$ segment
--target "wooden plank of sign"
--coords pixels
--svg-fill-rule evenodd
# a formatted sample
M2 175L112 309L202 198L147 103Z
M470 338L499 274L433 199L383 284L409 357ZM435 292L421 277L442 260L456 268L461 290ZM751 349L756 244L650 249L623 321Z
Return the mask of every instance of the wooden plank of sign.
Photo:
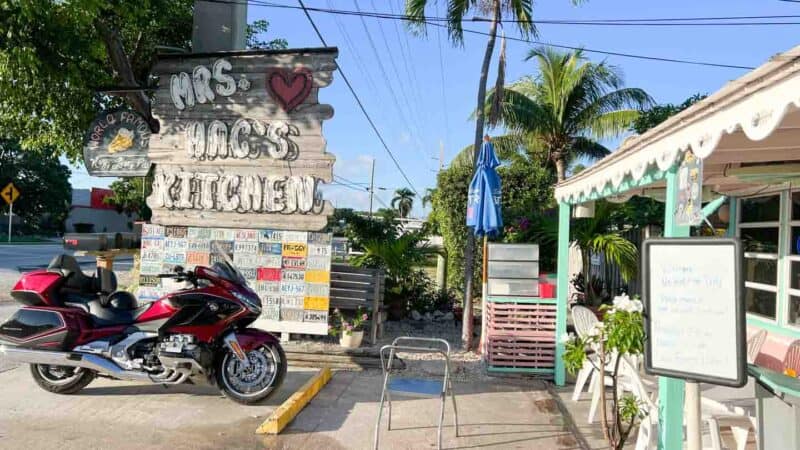
M238 162L249 161L249 164L229 164L230 160L225 161L225 167L232 166L231 171L236 175L244 176L257 175L261 177L269 176L287 176L300 174L313 176L327 183L332 182L332 169L333 161L329 161L325 164L306 164L302 161L285 162L283 161L262 159L256 165L255 160L233 160ZM196 173L214 173L220 175L226 175L226 170L220 167L220 160L201 162L188 162L184 164L159 164L158 167L175 171L179 170Z
M193 107L187 108L187 110L198 110L207 109L211 106L221 106L235 104L241 104L256 107L265 104L276 106L278 105L274 100L267 90L265 77L257 77L252 79L248 78L251 83L249 90L238 90L233 94L229 96L215 95L215 100L202 103L196 103ZM160 88L155 92L152 106L154 111L160 111L170 109L175 109L171 96L169 88L170 79L171 75L164 75L160 76ZM319 87L313 87L310 91L308 96L301 105L312 105L319 104ZM161 86L166 87L166 89L161 88Z
M215 227L268 228L282 230L297 230L318 231L323 229L327 224L327 216L333 214L333 207L331 203L326 201L322 212L317 215L307 214L251 213L222 212L198 210L175 210L153 209L152 221L159 224Z
M250 117L256 119L274 121L278 120L307 122L327 120L333 117L334 109L330 104L301 104L295 109L288 113L275 104L254 105L239 103L233 104L214 104L206 108L188 107L183 110L179 110L172 105L162 105L153 109L153 116L162 121L197 120L210 120L229 118L233 119L245 117ZM156 135L155 134L151 136L151 141Z

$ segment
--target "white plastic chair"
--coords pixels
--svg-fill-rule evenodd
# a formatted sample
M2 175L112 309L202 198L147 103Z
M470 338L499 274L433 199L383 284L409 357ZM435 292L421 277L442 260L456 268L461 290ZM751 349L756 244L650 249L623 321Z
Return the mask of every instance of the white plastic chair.
M758 332L754 333L751 337L747 339L747 362L753 365L767 337L767 330L759 330Z
M582 338L585 338L593 327L599 321L594 313L589 309L585 307L576 305L571 309L573 321L577 335ZM576 379L575 386L572 397L573 402L579 400L584 387L595 370L598 358L596 354L590 354L582 367L578 373Z
M658 438L658 410L656 392L650 393L640 376L637 368L627 357L623 357L620 367L622 382L620 383L621 391L626 391L631 393L636 397L645 416L641 418L635 450L652 450L657 448ZM735 441L737 450L744 450L747 444L747 440L750 430L755 430L754 418L747 415L743 409L738 407L729 407L721 403L701 396L701 418L706 424L711 443L711 450L724 450L720 433L720 427L730 427Z

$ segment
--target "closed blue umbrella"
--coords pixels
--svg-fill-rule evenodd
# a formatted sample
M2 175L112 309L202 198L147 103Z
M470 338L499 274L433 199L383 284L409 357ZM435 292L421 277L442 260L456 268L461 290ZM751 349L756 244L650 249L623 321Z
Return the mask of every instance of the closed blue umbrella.
M480 151L475 173L469 187L466 225L473 228L475 236L492 236L497 235L503 224L500 201L501 195L500 179L495 169L500 164L495 154L493 143L486 136Z
M488 236L496 236L503 225L501 207L501 186L500 179L495 169L501 164L497 158L490 138L486 135L478 157L475 173L469 187L466 226L472 227L475 235L484 237L483 241L482 302L482 317L480 349L483 353L486 333L486 318L487 274Z

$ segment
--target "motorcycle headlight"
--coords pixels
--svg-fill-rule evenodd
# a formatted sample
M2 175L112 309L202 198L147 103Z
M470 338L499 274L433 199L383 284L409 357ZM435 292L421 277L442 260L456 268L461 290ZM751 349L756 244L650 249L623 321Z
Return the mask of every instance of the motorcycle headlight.
M235 291L231 291L235 298L246 304L252 310L260 314L261 308L260 300L256 297L254 298Z

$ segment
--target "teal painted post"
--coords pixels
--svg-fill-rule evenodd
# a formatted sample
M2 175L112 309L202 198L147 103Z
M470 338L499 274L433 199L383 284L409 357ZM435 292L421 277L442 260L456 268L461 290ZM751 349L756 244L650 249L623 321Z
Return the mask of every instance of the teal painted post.
M725 237L736 237L736 230L738 223L738 209L739 199L736 197L730 197L729 202L729 220L727 232Z
M683 446L683 419L684 397L684 381L667 377L659 377L659 433L658 450L681 450ZM674 212L676 211L678 192L677 165L667 171L666 178L665 222L664 237L689 237L689 226L677 226L674 221Z
M570 220L571 206L566 203L559 203L559 212L558 242L557 259L557 306L556 339L555 372L554 376L556 385L561 386L565 385L565 368L563 360L564 345L561 341L561 337L566 331L567 307L568 300L569 264L569 248Z

